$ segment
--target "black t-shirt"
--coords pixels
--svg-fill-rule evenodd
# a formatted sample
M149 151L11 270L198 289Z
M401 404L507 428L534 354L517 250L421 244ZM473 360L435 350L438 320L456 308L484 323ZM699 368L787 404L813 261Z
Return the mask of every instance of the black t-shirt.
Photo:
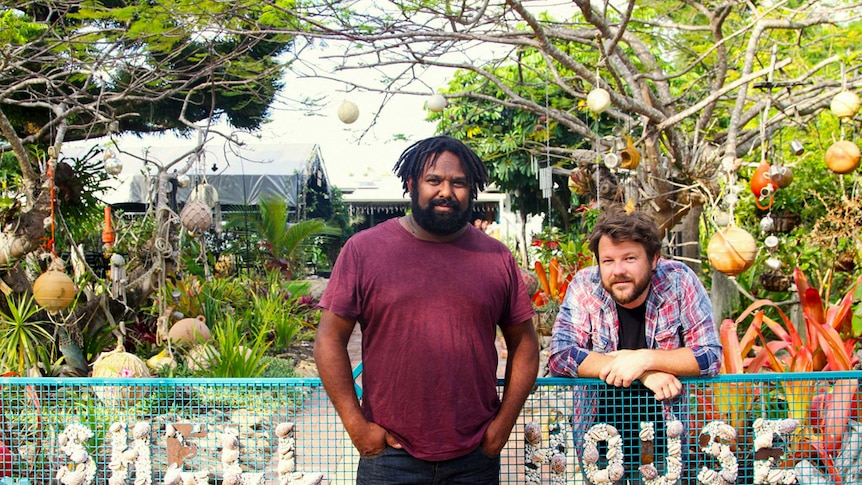
M645 325L645 316L646 306L645 302L638 307L631 309L616 305L619 324L619 349L626 349L633 350L646 348Z

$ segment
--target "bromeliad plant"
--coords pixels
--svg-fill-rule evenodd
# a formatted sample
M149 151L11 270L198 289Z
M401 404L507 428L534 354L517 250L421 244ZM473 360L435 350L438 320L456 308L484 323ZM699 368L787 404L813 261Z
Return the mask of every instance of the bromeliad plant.
M788 316L770 300L757 300L735 320L725 320L720 327L724 358L722 373L727 373L850 371L859 361L855 354L861 330L853 325L853 300L862 278L858 278L837 304L831 304L823 298L818 290L810 285L803 272L798 268L793 272L802 311L806 339L802 336ZM843 484L841 469L835 467L835 461L842 450L842 442L852 420L858 420L860 400L859 379L841 379L833 380L785 380L780 385L788 417L797 420L801 425L792 445L809 456L815 453L833 484ZM775 401L746 382L716 385L708 403L700 402L709 411L716 411L733 422L742 422L752 410L755 401ZM737 327L753 313L752 320L742 337L738 338ZM776 321L765 314L765 307L772 307L781 319Z

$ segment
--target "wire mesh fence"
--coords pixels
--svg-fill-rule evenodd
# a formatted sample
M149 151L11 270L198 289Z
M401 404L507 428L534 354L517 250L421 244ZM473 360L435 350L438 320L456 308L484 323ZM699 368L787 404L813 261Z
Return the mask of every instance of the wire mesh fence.
M710 379L684 379L684 394L674 401L658 402L643 388L615 389L593 379L541 378L526 404L502 456L501 482L548 484L577 483L712 484L802 484L831 485L862 484L862 427L860 415L862 371L721 376ZM104 484L219 483L270 484L307 483L352 484L358 458L318 379L52 379L4 378L0 380L0 484Z

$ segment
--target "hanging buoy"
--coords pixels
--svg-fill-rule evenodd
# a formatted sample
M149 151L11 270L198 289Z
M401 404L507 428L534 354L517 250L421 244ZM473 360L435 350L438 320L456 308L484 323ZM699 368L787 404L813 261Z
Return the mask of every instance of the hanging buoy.
M855 93L845 89L834 96L830 104L830 109L833 114L839 118L844 119L849 119L856 115L860 108L860 97Z
M443 95L439 94L432 94L426 102L427 109L432 112L440 112L444 110L447 105L447 100Z
M62 271L58 270L50 269L38 277L33 284L33 296L37 303L51 313L56 313L68 307L74 299L75 291L75 286L73 280Z
M210 208L214 208L219 200L217 191L214 186L207 183L203 183L196 186L189 195L189 201L201 201L206 204Z
M722 229L713 235L708 244L707 253L711 266L718 271L730 276L735 276L745 271L754 263L757 247L754 238L746 231L735 226L729 226Z
M845 140L841 140L831 145L827 150L825 154L825 163L829 169L838 174L846 174L851 172L857 168L860 162L860 149L855 143Z
M350 124L354 122L358 119L359 115L359 111L358 106L354 103L350 101L344 101L340 106L338 110L338 116L341 121L346 124Z
M608 92L602 88L594 88L587 96L587 105L590 110L597 114L605 112L610 106L610 97Z
M199 200L188 202L180 213L181 223L186 230L193 235L198 235L209 229L213 222L211 209L203 202Z
M115 234L114 230L112 226L111 211L111 207L107 205L104 209L104 222L102 234L102 240L105 246L108 246L108 249L115 241Z
M190 177L186 174L181 174L176 177L176 184L178 188L185 188L189 186L191 181Z

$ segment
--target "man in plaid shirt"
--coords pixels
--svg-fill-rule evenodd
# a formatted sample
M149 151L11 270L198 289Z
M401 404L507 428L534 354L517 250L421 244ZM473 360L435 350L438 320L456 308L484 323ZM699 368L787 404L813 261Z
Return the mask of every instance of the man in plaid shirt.
M553 328L549 365L552 376L599 378L608 386L576 386L573 425L577 452L582 449L584 432L596 421L614 425L622 436L626 462L632 464L661 457L666 443L661 419L673 416L685 422L685 410L681 383L677 376L714 376L721 366L721 346L708 294L694 272L683 263L660 258L661 236L653 219L645 213L614 207L605 210L599 217L589 240L589 248L595 255L599 265L580 270L571 281ZM654 451L640 449L639 424L643 421L655 421L657 433ZM630 469L628 479L637 479L639 474Z

